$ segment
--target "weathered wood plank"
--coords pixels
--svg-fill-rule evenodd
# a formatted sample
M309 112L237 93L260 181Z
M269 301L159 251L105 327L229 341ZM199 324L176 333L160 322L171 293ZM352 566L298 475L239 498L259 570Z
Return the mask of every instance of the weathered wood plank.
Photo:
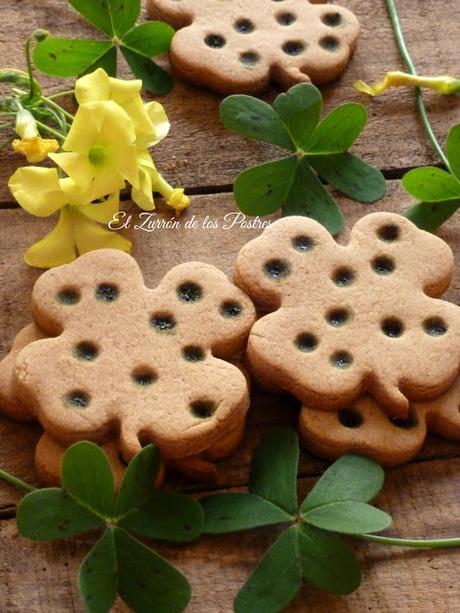
M242 245L260 232L235 226L227 230L222 229L224 217L235 212L231 195L194 196L191 208L181 218L181 228L159 230L149 233L132 228L126 232L134 241L134 254L143 271L148 285L154 286L171 266L187 260L200 260L212 263L231 276L235 257ZM33 218L21 210L2 210L0 214L0 331L0 359L5 354L17 331L30 321L30 294L35 280L40 273L24 264L20 256L26 247L50 230L50 220ZM295 403L287 398L254 393L253 407L250 413L250 424L244 441L237 453L222 465L220 479L216 486L238 485L246 482L251 451L262 431L277 423L295 426L298 408ZM39 435L39 429L0 418L0 439L5 442L0 447L0 465L25 479L34 480L33 459L34 444ZM389 181L387 198L377 207L368 207L340 198L349 229L359 217L373 210L403 211L410 201L395 181ZM459 456L460 444L445 441L431 436L419 455L419 459ZM455 216L442 230L441 234L458 254L460 247L460 216ZM0 510L10 509L21 493L0 482ZM302 455L301 475L317 474L325 464L306 452ZM460 303L460 270L457 270L453 284L447 295L450 300ZM205 486L177 478L175 482L184 489L195 489ZM219 228L203 230L206 215L217 221ZM184 223L196 215L197 229L184 229Z
M355 11L362 23L362 33L356 54L341 80L323 89L327 110L346 100L363 101L369 108L369 123L355 150L378 167L391 171L436 161L417 117L413 95L410 91L390 92L380 99L371 100L352 89L352 83L360 78L372 81L381 78L387 70L401 67L384 3L371 0L342 0L342 4ZM218 118L219 96L177 80L174 90L162 99L172 122L171 136L155 149L155 159L169 181L200 191L204 187L229 186L243 168L254 163L271 159L280 152L273 147L247 141L226 131L220 124ZM452 51L458 37L457 25L460 19L460 3L453 1L447 3L430 0L407 0L398 4L408 43L421 72L436 74L458 72L457 56ZM22 46L24 39L39 25L56 35L93 36L94 32L62 0L48 0L38 3L33 0L2 0L0 36L1 53L0 66L24 66ZM460 120L460 108L455 97L445 98L428 93L427 100L436 133L444 140L450 125ZM0 153L0 202L12 201L6 185L7 178L22 161L18 155ZM59 80L43 78L53 90L64 85ZM273 89L264 97L271 100L276 93Z
M450 613L458 610L460 591L458 581L459 549L428 551L403 550L356 542L353 542L363 568L363 583L358 591L347 597L332 596L306 586L287 613L359 612L402 613ZM82 611L76 586L78 567L94 539L87 537L62 543L38 544L26 541L17 535L14 520L0 521L0 610L10 613L54 613ZM271 528L235 535L203 538L188 546L155 545L156 550L179 567L190 580L194 594L186 613L231 613L234 596L274 538L277 532ZM378 505L391 513L395 522L390 532L396 536L425 538L458 536L458 514L460 478L460 459L448 463L440 461L427 462L389 471L383 494L379 497ZM312 478L300 481L300 488L304 493L313 485ZM128 611L121 603L112 609L118 613Z

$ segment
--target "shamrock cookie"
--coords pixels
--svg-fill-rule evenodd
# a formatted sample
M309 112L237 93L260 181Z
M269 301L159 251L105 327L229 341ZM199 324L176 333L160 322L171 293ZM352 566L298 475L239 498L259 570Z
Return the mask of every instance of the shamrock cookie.
M4 359L0 363L0 411L12 418L21 421L27 421L34 420L35 416L32 410L26 405L18 401L13 390L13 375L16 362L16 358L21 349L32 342L40 339L46 336L35 324L30 324L19 332L14 340L10 351Z
M152 442L158 445L167 459L180 460L207 452L232 433L241 431L249 404L248 388L245 377L237 367L225 361L243 350L254 319L254 307L246 295L228 281L224 274L211 265L195 262L183 264L170 270L156 289L146 289L138 265L131 256L115 250L100 250L86 254L71 264L50 270L39 278L33 292L33 312L35 321L48 337L34 342L20 351L16 358L14 391L19 403L32 409L47 433L64 446L84 438L102 443L118 436L125 461L131 459L143 443Z
M356 44L359 33L359 23L354 14L341 6L301 0L237 0L224 2L220 0L148 0L148 11L153 18L166 21L178 30L173 39L170 54L173 66L177 73L196 84L202 85L220 93L257 93L266 88L271 80L287 89L300 82L311 81L320 84L332 81L344 71Z
M61 471L63 458L66 448L48 435L44 434L38 441L35 452L35 465L38 477L43 484L52 487L59 487L61 484ZM108 458L113 473L115 486L118 489L121 483L126 467L120 456L117 445L115 441L110 441L100 446Z
M264 310L275 311L258 320L251 331L247 353L251 369L262 384L288 391L308 406L325 410L346 408L367 391L391 417L406 418L410 401L423 401L437 397L451 385L459 369L460 359L460 309L453 304L437 299L449 285L454 260L450 248L439 238L420 230L407 219L391 213L375 213L362 218L353 228L348 246L338 245L327 231L317 222L303 217L289 217L276 221L257 238L243 247L237 259L236 282Z
M360 398L348 408L335 412L319 410L303 405L299 421L299 431L306 446L318 455L331 459L335 459L346 453L357 453L372 457L385 466L395 466L408 462L415 456L422 446L428 431L438 434L449 440L460 441L460 375L450 389L438 398L429 402L411 404L408 419L389 419L388 415L368 395Z

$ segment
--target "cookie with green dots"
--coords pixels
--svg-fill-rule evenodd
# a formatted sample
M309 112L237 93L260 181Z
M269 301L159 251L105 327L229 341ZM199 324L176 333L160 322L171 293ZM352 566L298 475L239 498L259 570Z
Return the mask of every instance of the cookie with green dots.
M138 265L131 256L115 250L100 250L84 255L71 264L50 270L41 276L34 287L32 302L34 319L47 338L31 343L19 352L16 358L14 385L16 397L31 409L49 435L64 446L85 438L99 443L116 438L124 458L128 461L147 441L157 444L167 459L177 460L198 455L237 430L244 421L249 404L248 386L244 374L228 360L243 350L255 316L252 302L244 293L229 282L225 275L213 266L197 262L182 264L169 271L155 290L146 288Z
M224 2L220 0L148 0L148 9L152 18L166 21L178 30L173 39L170 53L172 65L178 74L194 83L224 94L237 93L259 93L273 81L286 89L301 82L326 83L335 79L345 70L355 47L359 33L359 22L351 11L335 4L304 0L235 0Z
M439 298L449 285L453 268L453 256L449 247L440 238L420 230L406 218L390 213L375 213L362 218L353 228L347 245L337 244L331 235L316 221L301 217L287 217L275 222L259 237L245 245L237 257L235 281L264 311L272 311L257 321L250 334L247 353L251 371L262 384L291 392L306 405L318 409L335 411L346 407L367 391L392 418L408 418L409 401L424 401L435 398L448 389L458 372L460 363L460 308Z

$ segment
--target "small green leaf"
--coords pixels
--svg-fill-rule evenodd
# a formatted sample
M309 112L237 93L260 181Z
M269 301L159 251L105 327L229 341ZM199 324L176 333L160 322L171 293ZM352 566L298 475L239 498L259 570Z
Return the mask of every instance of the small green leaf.
M297 493L297 475L299 455L299 445L296 433L288 428L275 428L264 435L254 451L250 468L249 488L251 492L271 502L293 516L298 513Z
M386 189L386 183L383 174L376 168L368 164L359 158L349 153L340 153L338 154L323 156L309 156L308 161L321 178L335 187L344 194L357 201L363 203L373 203L380 199L385 195Z
M269 104L251 96L241 95L233 95L224 99L220 105L220 118L223 124L227 129L240 134L248 138L276 145L295 152L296 148L288 134L282 122L273 109Z
M138 508L128 513L118 522L119 526L128 530L149 538L178 542L184 542L193 541L201 535L204 529L204 513L198 502L191 497L183 494L165 491L156 491Z
M205 532L209 534L222 534L293 521L293 517L285 511L272 503L254 494L246 493L230 493L228 494L219 494L210 496L201 501L205 515Z
M113 45L111 41L98 41L78 39L50 38L46 38L43 42L39 43L35 48L33 56L34 62L38 69L46 74L61 77L68 77L78 75L84 72L106 54Z
M289 192L285 199L283 206L283 215L301 215L313 218L323 225L332 235L337 234L341 229L343 225L343 216L336 202L320 181L308 163L308 158L304 158L298 161L295 175L290 186Z
M367 502L375 498L382 488L384 481L384 472L380 465L373 460L362 456L350 454L341 457L326 470L301 505L301 511L303 515L309 510L319 506L341 501Z
M348 501L341 501L316 507L303 514L303 519L308 523L322 529L334 532L350 534L362 534L382 531L388 527L392 522L391 516L379 509L362 502Z
M17 525L20 535L35 541L57 540L105 527L105 522L88 510L79 505L75 500L58 488L46 488L32 492L24 497L19 504L17 512Z
M74 444L68 448L64 456L62 470L62 485L79 504L107 518L112 516L115 492L113 474L107 457L98 445L85 441Z
M304 524L296 528L303 575L310 583L321 590L337 594L350 594L359 587L361 580L361 572L355 554L339 537L311 526Z
M328 115L324 118L314 131L308 144L308 150L309 154L331 154L340 153L348 150L358 137L365 125L367 120L367 111L363 105L356 103L346 103L337 107Z
M242 172L234 183L234 196L238 207L244 214L254 216L269 215L275 212L282 206L288 195L297 167L297 156L287 158L254 166Z
M115 542L112 529L107 529L101 538L87 555L80 566L78 583L79 587L79 591L85 608L88 613L105 613L109 611L113 605L115 601L117 593L117 576Z
M149 21L135 28L126 34L120 44L126 47L142 56L149 57L155 56L168 51L170 47L173 36L175 32L173 28L164 22L158 21Z
M144 89L155 94L165 94L169 92L173 84L172 77L155 63L151 60L123 46L121 50L134 75L138 78L142 80Z
M141 0L98 0L107 3L107 9L109 13L113 27L114 34L119 37L123 37L136 23L141 11ZM95 0L91 0L92 3Z
M449 132L447 140L447 147L446 145L448 159L452 173L453 173L460 182L460 124L456 124L458 125L453 126Z
M460 198L460 182L451 174L441 169L434 167L425 167L412 170L405 174L402 180L402 185L406 191L419 200L426 202L438 202L452 200Z
M421 229L426 231L433 232L455 213L460 206L460 199L458 200L452 200L444 202L430 203L423 202L415 204L407 210L404 214L406 217Z
M141 450L130 462L125 472L116 501L114 513L114 517L118 518L122 516L132 509L141 505L155 492L155 482L161 463L161 458L159 449L153 445L148 445Z
M277 613L283 610L291 602L298 592L301 586L301 567L299 557L297 526L292 526L282 534L269 549L243 587L238 593L234 605L234 613Z
M286 92L277 97L274 103L274 108L277 114L280 118L292 140L298 149L306 150L311 136L318 123L321 114L322 106L322 101L321 94L315 86L307 83L303 83L293 87Z
M179 613L186 607L190 599L191 591L188 581L177 569L122 529L115 527L114 532L118 573L118 592L125 603L137 613Z
M88 22L109 36L114 34L109 12L107 4L107 0L92 0L88 2L88 0L68 0L69 4L77 10Z
M98 68L102 68L109 76L116 77L117 73L117 48L114 46L109 49L104 55L97 59L95 63L89 66L81 75L87 74L93 72Z

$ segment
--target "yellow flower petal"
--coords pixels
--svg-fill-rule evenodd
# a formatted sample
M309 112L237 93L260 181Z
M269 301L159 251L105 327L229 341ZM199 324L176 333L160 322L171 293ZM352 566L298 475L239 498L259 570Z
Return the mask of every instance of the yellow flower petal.
M190 199L184 194L184 189L180 188L176 188L171 195L167 202L168 205L175 209L176 213L180 213L183 210L188 207L190 203Z
M21 108L16 114L15 129L16 133L23 139L28 139L39 136L37 124L35 119L31 112L23 108Z
M120 234L114 231L110 231L94 221L88 219L80 213L78 209L72 209L72 215L73 227L78 253L81 255L93 250L105 248L117 249L129 253L131 252L132 246L131 242Z
M65 178L59 179L59 183L62 190L65 195L67 203L74 206L88 205L91 201L91 184L88 184L82 187L77 185L69 176Z
M382 81L378 82L373 85L369 85L362 81L358 81L354 83L354 87L358 90L371 96L375 96L379 95L389 88L405 86L420 87L427 87L436 90L442 94L451 94L460 92L460 80L446 75L442 76L432 77L417 76L397 71L393 71L387 73Z
M154 210L155 206L154 204L151 174L145 167L141 166L139 168L139 188L132 188L131 193L131 199L141 208L147 211Z
M50 152L56 152L59 148L59 143L53 139L43 139L37 136L27 138L17 139L13 141L12 146L13 150L18 153L24 155L29 163L36 163L45 160Z
M109 78L106 72L101 67L92 72L76 80L75 87L75 96L79 105L91 102L103 101L109 99L110 95L110 87Z
M161 141L168 135L170 128L170 124L164 107L158 102L153 101L144 105L145 112L148 116L154 131L154 138L153 140L142 138L142 135L137 137L137 142L138 146L152 147Z
M64 207L60 213L59 221L51 233L30 247L26 252L24 256L26 263L33 267L42 268L49 268L66 264L72 261L76 258L76 252L71 220L68 207Z
M119 192L116 192L102 201L84 205L78 207L79 212L91 219L100 223L107 224L112 220L115 214L119 212Z
M59 181L57 170L53 168L27 167L22 167L15 171L8 183L10 189L13 195L23 209L33 215L41 217L45 217L50 215L64 206L67 201L65 196L62 191Z
M94 177L94 169L87 156L77 152L65 152L61 153L48 154L49 156L74 182L79 187L87 186L91 182Z

